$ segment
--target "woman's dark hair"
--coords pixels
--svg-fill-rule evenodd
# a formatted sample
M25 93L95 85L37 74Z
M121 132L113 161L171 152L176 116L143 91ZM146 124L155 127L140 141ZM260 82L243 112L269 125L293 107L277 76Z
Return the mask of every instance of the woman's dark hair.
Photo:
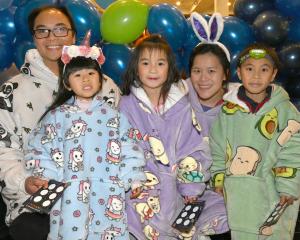
M172 84L179 81L179 75L178 71L176 67L176 60L172 50L168 43L161 36L157 34L152 35L148 36L141 40L135 48L132 55L127 68L123 77L123 84L121 88L123 95L129 95L131 86L137 87L142 86L141 80L139 79L138 72L138 66L141 55L145 49L150 51L157 50L163 51L166 55L168 64L168 68L167 81L163 85L161 90L160 97L165 102L167 96Z
M28 19L28 26L31 33L33 34L34 27L35 21L37 17L40 13L48 10L53 9L57 10L65 15L68 19L74 34L76 34L76 28L73 20L70 13L69 12L66 7L58 5L48 5L38 8L35 9L29 14Z
M224 51L221 47L216 44L210 44L202 43L204 44L200 44L195 47L192 52L189 59L189 72L191 75L191 71L193 66L194 60L196 57L196 56L205 54L210 53L217 57L219 60L222 66L224 73L225 73L226 81L223 82L226 83L230 80L230 64Z
M276 52L273 48L266 45L262 43L253 43L255 44L251 44L240 53L238 57L238 61L237 66L240 67L241 65L241 58L242 58L248 54L249 54L249 51L255 49L261 49L266 51L266 52L271 58L274 64L275 68L276 68L279 70L281 68L281 64L278 56Z
M71 60L68 64L64 65L60 59L59 62L59 73L60 71L59 77L60 75L58 82L58 90L57 94L55 98L50 106L42 116L39 120L42 120L48 112L55 109L63 104L73 96L76 94L71 90L67 89L70 86L69 81L69 76L73 73L80 70L85 69L92 69L96 70L99 74L100 78L99 79L100 82L102 87L103 74L100 66L97 61L90 58L79 56L80 57L75 57L71 59Z

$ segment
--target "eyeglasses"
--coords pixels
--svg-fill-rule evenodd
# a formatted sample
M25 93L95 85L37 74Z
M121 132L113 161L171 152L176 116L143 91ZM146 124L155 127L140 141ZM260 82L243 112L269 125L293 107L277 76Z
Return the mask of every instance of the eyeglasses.
M48 38L50 34L51 31L55 37L66 37L68 35L69 31L73 31L74 30L64 27L56 27L52 29L41 29L43 28L33 30L34 35L36 39Z

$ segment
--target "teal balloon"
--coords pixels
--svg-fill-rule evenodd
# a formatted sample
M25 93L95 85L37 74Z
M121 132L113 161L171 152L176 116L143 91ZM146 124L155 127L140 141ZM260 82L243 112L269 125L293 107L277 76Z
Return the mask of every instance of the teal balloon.
M14 0L1 0L0 3L0 10L3 10L8 8L12 5L13 1Z
M242 50L244 48L255 41L254 34L254 32L250 25L243 20L233 16L227 16L229 17L224 17L224 29L222 34L220 38L220 42L222 42L229 50L232 53Z
M7 9L0 11L0 20L1 18L0 25L0 34L3 34L6 38L7 39L12 42L14 39L16 34L16 30L14 22L14 15L12 11L13 10Z
M12 42L7 40L5 37L1 36L0 37L0 60L1 58L0 65L0 72L5 70L9 68L12 65L13 61L13 50Z
M101 8L105 9L111 4L116 1L114 0L96 0L96 2Z
M105 56L106 60L102 67L104 74L108 75L110 77L114 80L116 84L120 86L122 82L122 77L125 72L126 69L131 56L131 51L128 47L124 45L114 44L104 44L103 48L103 52Z
M65 0L60 2L60 4L64 5L69 11L76 27L77 33L77 44L80 44L84 38L87 31L90 30L92 31L90 43L92 45L98 42L102 39L100 31L100 22L101 16L97 9L90 1L86 0Z
M17 36L16 42L14 44L14 52L13 59L14 57L14 62L17 68L20 69L23 64L25 59L25 55L28 50L31 49L35 48L34 42L26 40L22 40L22 38L21 36Z
M149 9L148 5L137 0L118 0L110 5L105 11L102 16L101 23L101 32L103 39L111 43L118 44L123 44L132 42L138 38L143 32L146 26L147 22Z

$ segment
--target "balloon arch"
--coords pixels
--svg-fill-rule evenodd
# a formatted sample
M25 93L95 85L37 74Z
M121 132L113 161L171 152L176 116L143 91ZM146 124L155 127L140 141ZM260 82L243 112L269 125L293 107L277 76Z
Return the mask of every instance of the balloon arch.
M187 74L188 60L190 52L199 42L192 29L189 21L184 14L192 10L195 6L185 4L181 10L171 4L173 0L166 0L167 3L160 3L149 5L149 0L36 0L0 0L0 72L9 68L14 63L19 68L23 63L25 52L34 46L30 32L24 23L32 9L44 5L56 3L66 6L74 19L78 32L77 38L79 43L88 29L92 30L92 44L99 44L103 49L107 60L103 67L104 72L109 75L120 85L121 76L125 69L135 41L146 32L153 33L158 33L165 37L174 51L177 59L177 65L179 69ZM263 42L275 48L283 64L278 80L288 91L295 104L300 106L300 0L236 0L234 7L234 16L224 17L224 30L220 40L224 44L229 48L232 58L232 81L237 81L236 70L236 58L239 52L248 44L258 41ZM199 5L201 1L184 1Z

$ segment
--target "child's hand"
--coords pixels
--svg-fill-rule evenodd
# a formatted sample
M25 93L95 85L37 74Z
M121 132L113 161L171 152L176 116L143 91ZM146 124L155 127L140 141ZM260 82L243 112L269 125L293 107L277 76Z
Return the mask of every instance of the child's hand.
M29 177L27 177L25 181L25 189L27 193L31 195L33 194L42 187L45 188L49 187L48 186L48 181L37 177L31 176Z
M142 192L142 187L138 187L131 190L130 200L131 199L135 199L139 197Z
M223 189L223 187L215 187L214 191L219 194L223 196L224 196Z
M192 203L196 202L198 199L198 197L196 196L185 196L184 199L185 204Z
M281 195L280 198L280 204L283 205L286 203L287 203L287 206L292 205L295 200L298 200L296 199L295 198L291 196Z

